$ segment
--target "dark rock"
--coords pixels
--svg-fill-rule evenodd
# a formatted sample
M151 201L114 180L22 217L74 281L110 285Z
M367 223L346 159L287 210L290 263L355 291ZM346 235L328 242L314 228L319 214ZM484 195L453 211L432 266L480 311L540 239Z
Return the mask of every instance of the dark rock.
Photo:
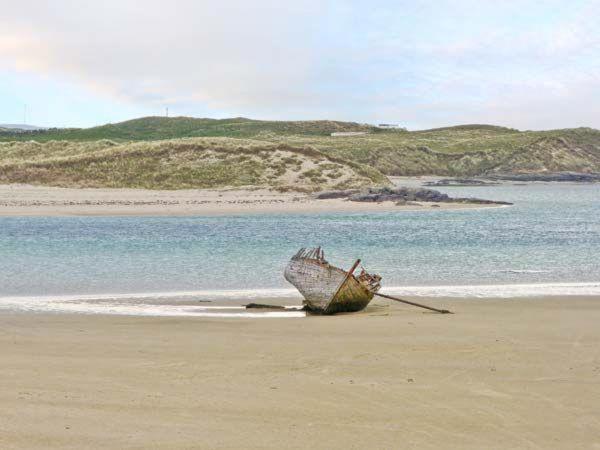
M495 201L483 199L475 198L455 198L449 201L453 202L469 204L485 204L507 205L511 205L513 204L509 202L499 201Z
M350 201L361 202L377 202L392 201L398 204L409 204L416 201L425 202L452 202L482 204L497 204L508 205L511 203L479 199L463 198L452 198L445 194L435 190L420 188L398 187L393 188L389 187L380 187L376 188L370 188L360 191L356 190L328 191L325 196L317 196L316 199L331 198L346 198Z
M346 198L353 194L360 192L358 189L350 189L346 190L323 191L317 193L313 196L317 199L333 199Z
M401 201L428 201L432 202L445 201L449 201L449 196L434 190L403 187L392 188L386 187L381 188L371 188L349 196L350 201L366 202Z
M600 173L560 172L554 173L520 173L498 174L494 174L486 175L486 178L495 180L526 182L531 182L535 181L548 182L600 182Z
M378 202L385 201L384 194L368 193L357 193L359 194L354 194L349 197L350 202L351 201L362 202Z
M447 178L423 183L424 186L441 186L486 186L497 185L498 183L494 182L486 181L478 179L460 178Z
M600 173L563 172L543 173L495 173L483 175L477 178L447 178L423 183L424 186L483 186L496 185L498 181L535 182L600 182Z

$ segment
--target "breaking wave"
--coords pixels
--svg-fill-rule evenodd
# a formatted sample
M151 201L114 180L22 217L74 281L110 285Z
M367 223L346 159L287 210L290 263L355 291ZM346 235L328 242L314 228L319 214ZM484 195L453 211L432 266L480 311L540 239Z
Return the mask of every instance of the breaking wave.
M179 292L131 293L90 295L22 296L8 296L0 297L0 310L32 312L103 314L175 317L179 316L225 318L286 318L305 317L305 312L296 310L302 301L299 293L293 288L275 289L221 290L187 291ZM409 286L385 287L381 293L410 297L481 298L507 298L557 296L600 296L600 282L589 282L585 283L556 283L438 286ZM294 304L285 306L286 310L247 310L242 304L256 300L265 301L276 300Z
M558 296L593 296L600 295L600 282L587 282L583 283L542 283L520 284L476 285L448 286L435 286L391 287L384 289L383 291L391 294L420 297L478 298L508 298L531 297Z
M247 310L242 304L234 304L236 300L251 300L257 298L285 298L285 293L290 298L288 290L256 291L211 291L152 293L136 293L85 295L29 296L20 296L0 297L0 310L8 310L26 312L70 313L147 316L180 317L185 316L215 318L290 318L305 317L305 312L297 310L299 305L291 305L285 306L285 310ZM227 298L229 304L204 305L203 302L222 301Z

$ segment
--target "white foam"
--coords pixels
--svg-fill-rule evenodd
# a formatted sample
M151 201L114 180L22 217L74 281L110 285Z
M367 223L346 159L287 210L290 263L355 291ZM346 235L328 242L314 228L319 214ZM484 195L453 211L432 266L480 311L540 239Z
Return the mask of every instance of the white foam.
M234 299L273 298L300 298L300 295L296 289L292 288L268 288L266 289L210 290L184 291L133 293L80 294L58 295L30 296L1 296L0 301L19 302L43 302L100 301L123 300L166 299L194 299L198 300L213 299L225 299L229 300Z
M228 306L187 304L182 301L207 299L238 300L281 298L297 300L301 298L296 289L252 289L248 290L216 290L173 292L109 294L91 295L29 296L10 296L0 297L0 309L39 312L64 312L94 314L107 314L153 316L182 316L247 318L304 317L306 313L297 310L296 305L287 305L283 311L271 311L249 312L242 305ZM395 286L382 288L382 293L412 297L488 298L505 298L555 296L600 296L600 282L588 282L584 283L556 283L438 286ZM169 299L169 304L157 304L157 300L164 301Z
M129 315L148 316L183 316L229 318L282 318L305 317L305 312L297 310L297 306L291 305L285 306L285 311L272 311L248 312L245 307L240 305L232 306L181 304L176 300L185 300L207 298L248 299L258 297L281 297L279 290L266 291L262 290L253 290L247 291L235 290L233 291L209 291L111 294L88 295L30 296L12 296L0 297L0 309L21 311L40 312ZM151 300L170 300L170 304L152 304ZM286 293L291 298L290 293L298 292L287 288ZM259 295L262 291L267 295Z
M20 311L66 313L98 314L121 315L150 316L177 317L182 316L221 318L286 318L305 317L305 312L290 308L284 311L247 312L246 308L242 306L230 307L226 306L202 307L194 305L179 305L125 304L105 303L99 304L83 302L64 302L58 301L17 303L13 302L8 302L0 297L0 309L8 309Z
M409 286L387 287L382 289L382 293L386 293L406 296L427 297L478 298L506 298L529 297L552 296L591 296L600 295L600 282L588 282L584 283L548 283L481 285L443 286Z

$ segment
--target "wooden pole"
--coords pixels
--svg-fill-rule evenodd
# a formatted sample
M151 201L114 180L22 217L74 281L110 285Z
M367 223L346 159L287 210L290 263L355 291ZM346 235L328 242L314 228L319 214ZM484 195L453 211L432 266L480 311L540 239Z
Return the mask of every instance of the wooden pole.
M405 300L387 295L379 293L375 293L375 295L388 299L415 306L423 308L444 314L454 314L454 313L448 310L443 309L439 309L431 307L417 303Z

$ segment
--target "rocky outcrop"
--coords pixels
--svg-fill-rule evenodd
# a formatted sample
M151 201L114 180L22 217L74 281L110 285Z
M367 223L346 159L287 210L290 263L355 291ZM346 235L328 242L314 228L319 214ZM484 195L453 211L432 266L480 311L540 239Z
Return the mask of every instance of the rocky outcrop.
M354 194L355 194L361 191L358 189L349 189L345 190L338 190L326 191L318 192L315 196L316 199L332 199L347 198Z
M485 181L480 179L462 178L447 178L434 181L426 182L423 183L424 186L433 186L431 187L440 186L490 186L499 184L495 182Z
M517 173L497 174L491 175L487 178L494 180L510 181L529 182L535 181L548 182L600 182L600 173L560 172L554 173Z
M401 201L415 201L438 202L447 202L451 197L438 191L427 189L418 189L405 187L389 188L383 188L370 188L351 195L347 198L351 201L364 202Z
M435 190L404 187L388 188L390 187L380 187L361 190L329 191L316 194L315 198L320 199L345 198L349 201L362 202L380 202L391 201L401 205L410 202L455 203L476 204L488 204L509 205L512 203L473 198L453 198L445 194Z
M531 182L570 182L585 183L600 182L600 173L561 172L553 173L505 173L485 175L479 178L447 178L422 183L425 186L438 187L455 186L490 186L497 185L502 181Z

